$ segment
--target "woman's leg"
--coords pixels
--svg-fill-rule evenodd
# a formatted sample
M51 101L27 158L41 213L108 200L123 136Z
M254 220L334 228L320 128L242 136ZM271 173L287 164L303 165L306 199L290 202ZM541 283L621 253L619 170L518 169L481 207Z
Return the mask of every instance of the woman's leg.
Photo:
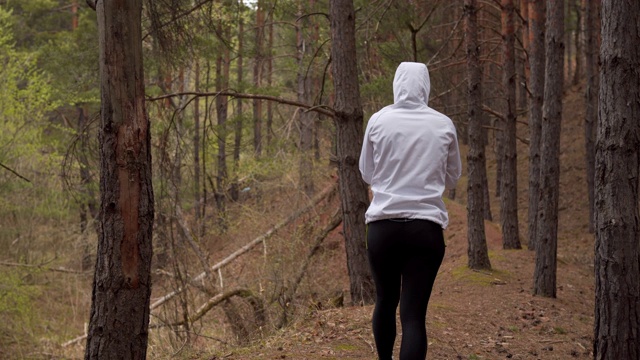
M400 360L425 360L427 352L427 339L425 322L428 303L436 276L444 256L445 248L442 229L439 225L429 221L417 220L409 224L403 237L404 243L403 251L405 260L402 271L402 288L400 304L400 314L403 333L400 355Z
M397 259L396 225L392 222L383 220L370 223L368 227L367 243L368 257L372 275L376 288L376 301L372 321L374 337L378 354L380 360L391 360L396 334L396 311L400 297L401 269Z

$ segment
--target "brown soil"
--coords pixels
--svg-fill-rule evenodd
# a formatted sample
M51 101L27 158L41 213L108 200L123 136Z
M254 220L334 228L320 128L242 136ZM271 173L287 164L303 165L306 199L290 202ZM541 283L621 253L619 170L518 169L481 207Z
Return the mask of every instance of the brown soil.
M458 187L458 199L448 202L451 223L445 234L447 241L447 253L435 285L427 316L427 326L429 341L428 359L592 359L592 340L594 297L593 262L593 235L588 233L588 221L582 122L584 112L580 89L572 89L565 100L561 152L561 192L558 248L557 299L532 296L535 253L528 250L502 250L499 224L486 222L487 239L493 271L479 272L467 269L465 182L463 178ZM306 315L275 335L245 347L229 347L212 354L208 351L190 355L196 358L219 359L374 359L375 353L370 327L371 306L330 308L315 306ZM331 286L348 290L341 235L337 229L325 242L325 248L335 250L335 256L322 256L323 261L328 261L322 277L331 280ZM527 146L519 143L519 165L520 223L523 245L526 249L527 175ZM492 199L492 209L495 219L499 214L498 199ZM520 138L527 138L526 126L518 129ZM495 176L495 166L489 163L489 173Z

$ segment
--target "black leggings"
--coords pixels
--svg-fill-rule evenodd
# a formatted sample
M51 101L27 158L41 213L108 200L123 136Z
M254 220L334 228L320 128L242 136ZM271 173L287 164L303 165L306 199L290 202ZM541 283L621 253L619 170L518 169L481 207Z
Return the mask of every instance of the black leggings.
M427 307L436 275L444 257L445 245L441 226L428 220L413 220L393 219L369 222L367 238L369 263L376 288L376 302L372 320L374 337L378 354L380 360L391 360L396 334L396 309L400 301L400 316L402 328L402 339L400 353L400 360L425 360L427 352L426 317Z

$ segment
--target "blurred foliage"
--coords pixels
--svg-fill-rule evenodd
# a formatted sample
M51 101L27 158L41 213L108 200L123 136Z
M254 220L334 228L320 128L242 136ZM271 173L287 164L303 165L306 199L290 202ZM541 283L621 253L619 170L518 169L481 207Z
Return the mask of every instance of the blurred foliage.
M27 282L35 276L32 273L13 269L0 269L0 320L0 357L7 358L15 356L17 354L3 353L3 349L7 348L6 344L15 343L29 344L33 342L33 327L36 326L37 314L34 310L33 305L34 299L41 294L40 288Z

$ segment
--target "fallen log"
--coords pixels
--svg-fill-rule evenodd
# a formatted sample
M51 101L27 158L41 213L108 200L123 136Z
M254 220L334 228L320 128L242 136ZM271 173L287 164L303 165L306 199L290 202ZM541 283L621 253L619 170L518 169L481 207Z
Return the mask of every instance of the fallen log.
M217 271L222 268L260 243L271 237L276 231L289 224L315 207L319 203L334 193L337 189L337 185L335 183L313 198L309 204L303 208L298 210L260 236L253 240L211 267L209 270L210 272ZM176 290L169 293L163 296L150 305L150 310L157 308L186 290L186 287L181 287ZM64 347L74 344L86 339L86 334L61 344ZM189 283L201 281L208 274L204 271L190 280Z
M314 198L310 204L292 214L284 220L277 224L262 235L253 240L210 268L210 272L216 271L227 265L237 258L250 250L273 235L276 231L292 222L307 212L314 208L317 204L337 190L336 185L332 185ZM150 308L152 310L160 306L185 290L183 287L163 296L152 304ZM200 281L206 276L206 272L202 272L191 280L194 281Z

